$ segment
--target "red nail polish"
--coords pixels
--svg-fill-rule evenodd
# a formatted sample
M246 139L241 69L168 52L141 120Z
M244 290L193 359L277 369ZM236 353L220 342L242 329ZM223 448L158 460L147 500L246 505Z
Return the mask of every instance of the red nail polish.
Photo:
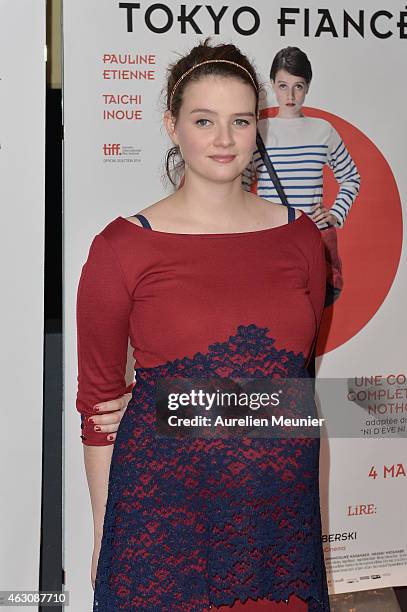
M94 424L94 420L93 419L89 419L89 423Z
M100 431L101 430L100 426L95 426L94 429L96 431Z
M99 411L100 407L99 409L99 406L95 406L94 409L95 411Z

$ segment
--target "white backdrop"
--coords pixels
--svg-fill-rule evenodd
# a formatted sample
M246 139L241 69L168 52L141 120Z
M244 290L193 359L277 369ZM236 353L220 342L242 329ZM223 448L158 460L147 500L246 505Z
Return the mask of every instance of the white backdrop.
M45 88L45 2L16 2L12 0L3 0L0 5L0 192L2 235L0 243L0 252L2 287L1 314L1 348L2 406L3 420L0 436L2 474L1 481L0 533L2 553L0 557L0 590L38 590L40 531L42 437L43 369L44 214Z
M167 143L161 125L163 102L161 95L167 63L216 30L205 5L195 13L194 24L203 34L197 34L190 23L182 20L182 5L188 14L195 6L193 2L173 3L166 13L151 2L142 2L132 13L132 28L128 28L127 11L109 0L69 1L64 6L65 207L65 328L66 488L66 537L65 566L73 605L83 608L92 596L88 578L92 540L91 512L84 472L79 427L79 416L75 410L76 375L75 304L77 282L93 236L113 218L133 214L163 196L166 190L160 180ZM404 79L405 15L395 0L382 4L376 0L345 1L340 7L332 0L322 5L330 10L322 14L318 2L299 0L286 18L294 21L281 30L282 4L260 1L239 12L242 2L227 7L214 40L221 42L233 41L253 59L266 84L273 54L284 45L299 45L311 58L314 76L306 106L324 110L357 127L380 152L389 165L404 203L407 191L405 134L407 125L404 103L407 87ZM373 440L352 438L324 441L321 457L321 495L328 577L331 593L407 584L407 536L405 478L401 469L384 479L384 466L407 465L406 443L403 439ZM377 309L358 330L319 359L319 376L344 378L407 373L403 319L407 305L405 249L397 270L398 256L392 261L396 274ZM345 237L359 222L363 234L368 233L377 211L386 219L386 193L375 209L368 188L370 174L361 175L364 194L355 204L343 231ZM363 254L375 267L394 238L384 232L379 243ZM344 12L364 22L364 36L350 28L346 37L343 26ZM360 263L357 241L348 240L348 270ZM252 34L246 34L255 23L254 13L260 17L259 28ZM223 4L217 0L210 4L217 15ZM317 31L321 22L331 32ZM378 477L368 476L375 465ZM151 30L167 27L168 31L160 33ZM269 105L275 104L268 87ZM360 145L359 156L363 159L364 149ZM363 288L368 300L370 288ZM352 305L347 318L352 320Z

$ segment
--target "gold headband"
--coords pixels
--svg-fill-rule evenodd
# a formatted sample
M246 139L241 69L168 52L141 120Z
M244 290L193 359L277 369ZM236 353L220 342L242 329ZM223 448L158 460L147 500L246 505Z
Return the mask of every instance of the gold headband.
M175 84L173 88L170 96L169 107L170 111L172 108L172 103L175 92L177 88L184 78L188 76L192 71L201 66L212 63L226 63L237 67L244 71L248 75L252 82L257 93L258 89L253 77L247 69L238 63L229 60L223 59L213 59L201 62L193 66L184 73L178 80Z

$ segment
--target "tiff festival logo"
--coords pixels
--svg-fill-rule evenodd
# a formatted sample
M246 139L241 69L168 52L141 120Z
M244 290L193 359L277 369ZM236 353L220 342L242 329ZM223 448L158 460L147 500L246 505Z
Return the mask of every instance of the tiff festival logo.
M104 144L103 147L103 155L106 156L114 156L121 155L121 145L116 143L114 144Z

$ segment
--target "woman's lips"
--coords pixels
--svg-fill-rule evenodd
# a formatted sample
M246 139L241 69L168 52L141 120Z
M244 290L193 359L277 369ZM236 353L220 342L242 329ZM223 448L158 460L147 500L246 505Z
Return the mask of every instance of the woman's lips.
M236 156L234 155L215 155L211 156L208 156L212 159L220 163L229 163L234 160Z

